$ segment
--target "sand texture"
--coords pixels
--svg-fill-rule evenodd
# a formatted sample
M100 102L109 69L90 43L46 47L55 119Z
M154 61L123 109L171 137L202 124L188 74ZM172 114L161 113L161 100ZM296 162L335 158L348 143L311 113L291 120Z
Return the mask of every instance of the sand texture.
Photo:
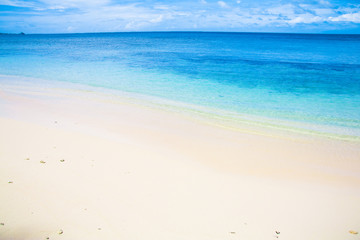
M0 240L38 239L85 240L95 239L158 240L257 240L276 239L299 240L359 240L360 222L360 143L355 141L343 141L321 137L283 133L264 129L253 130L244 125L235 130L213 124L212 120L175 111L146 106L128 97L114 96L91 91L80 91L46 85L12 84L7 81L0 82Z

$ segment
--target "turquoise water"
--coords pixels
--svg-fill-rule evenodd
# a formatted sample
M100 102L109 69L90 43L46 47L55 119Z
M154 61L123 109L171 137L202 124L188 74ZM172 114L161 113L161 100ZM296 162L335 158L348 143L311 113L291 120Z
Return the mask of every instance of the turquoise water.
M30 35L0 35L0 74L24 76L77 83L158 97L231 112L253 117L258 117L274 123L283 121L312 130L325 131L353 136L360 136L360 35L275 34L267 33L199 33L173 32L159 33L108 33L86 34Z

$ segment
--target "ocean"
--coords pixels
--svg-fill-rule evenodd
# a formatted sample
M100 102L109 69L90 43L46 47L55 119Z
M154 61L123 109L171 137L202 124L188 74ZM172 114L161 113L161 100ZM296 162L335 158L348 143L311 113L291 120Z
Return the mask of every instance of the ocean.
M62 81L130 93L134 93L201 107L202 111L216 112L227 117L259 121L265 126L275 126L347 139L360 139L360 35L292 34L261 33L179 32L137 32L133 33L44 34L12 35L0 35L0 74L44 79L52 81Z

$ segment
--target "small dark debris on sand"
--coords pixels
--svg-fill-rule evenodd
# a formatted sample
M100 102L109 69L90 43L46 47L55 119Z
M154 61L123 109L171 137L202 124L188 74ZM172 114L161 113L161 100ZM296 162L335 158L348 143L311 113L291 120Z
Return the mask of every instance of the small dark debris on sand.
M7 182L10 184L11 184L14 182L12 181Z
M25 160L30 160L30 158L26 158Z
M1 227L2 226L6 225L4 223L0 223Z
M64 162L66 160L62 159L61 158L60 162Z
M46 162L42 160L41 159L40 163L45 164Z
M98 228L98 230L101 230L101 228Z
M350 234L354 234L354 235L358 234L358 232L353 230L350 230L349 232Z
M59 235L63 234L63 230L61 228L58 233Z
M230 234L236 234L236 232L230 232Z

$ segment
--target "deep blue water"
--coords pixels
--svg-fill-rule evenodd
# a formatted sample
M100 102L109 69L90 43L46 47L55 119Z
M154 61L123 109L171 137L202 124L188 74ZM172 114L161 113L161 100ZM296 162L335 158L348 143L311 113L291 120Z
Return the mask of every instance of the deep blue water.
M0 74L36 77L45 79L72 82L138 93L209 107L278 120L287 120L302 123L340 128L340 134L360 135L360 35L275 34L267 33L208 33L182 32L152 33L107 33L85 34L31 35L0 35Z

